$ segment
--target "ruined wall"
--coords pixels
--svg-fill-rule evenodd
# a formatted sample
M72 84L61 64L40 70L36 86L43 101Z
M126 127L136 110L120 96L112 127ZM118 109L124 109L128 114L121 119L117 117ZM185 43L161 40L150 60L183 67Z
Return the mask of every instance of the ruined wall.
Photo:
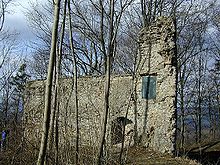
M136 141L147 147L151 147L156 150L163 152L172 153L174 149L175 139L175 128L176 120L175 116L176 82L175 45L174 39L175 29L172 20L165 17L161 17L151 26L140 31L139 40L140 48L138 70L134 79L129 75L111 77L110 108L110 113L108 123L108 131L109 135L116 133L120 135L120 131L113 131L113 121L117 121L119 126L127 113L127 119L126 133L133 132L128 136L136 134L132 131L137 127L137 137ZM104 77L80 77L78 81L80 128L80 144L83 145L97 146L100 139L100 127L102 123L104 94ZM31 140L39 143L44 105L44 81L36 81L28 83L26 93L25 115L26 121L26 136ZM67 145L75 145L75 117L73 89L73 84L72 79L63 79L59 81L61 85L59 93L60 109L59 120L60 144ZM147 84L149 83L146 88L146 80L150 80ZM108 137L110 140L115 138ZM147 98L143 96L147 94ZM118 138L116 142L120 142Z
M160 17L153 25L148 28L143 29L140 33L140 39L139 37L140 47L140 64L139 73L141 80L145 76L154 76L156 79L156 98L152 99L144 99L142 98L139 105L142 109L142 111L146 111L147 117L146 122L146 130L143 130L143 140L142 142L144 145L152 147L157 150L170 153L174 151L176 124L176 109L175 105L176 97L176 67L175 44L175 28L173 22L170 18L164 17ZM141 89L140 83L138 89Z
M80 131L80 144L83 145L97 146L100 139L100 131L103 117L104 97L104 83L105 77L102 76L98 77L80 77L78 80L79 117ZM44 95L45 81L35 81L29 83L27 87L26 94L25 114L26 122L26 132L25 130L26 137L32 141L39 143L40 138L41 134L41 128L43 118L44 100ZM73 88L73 80L70 78L60 80L61 87L59 93L59 107L60 111L59 116L59 124L60 144L66 144L64 145L74 146L75 134L75 114ZM121 117L125 116L126 110L131 109L132 105L129 103L132 90L132 77L128 75L122 76L112 76L111 80L110 101L110 111L108 131L111 131L111 125L113 120L117 119L117 117Z

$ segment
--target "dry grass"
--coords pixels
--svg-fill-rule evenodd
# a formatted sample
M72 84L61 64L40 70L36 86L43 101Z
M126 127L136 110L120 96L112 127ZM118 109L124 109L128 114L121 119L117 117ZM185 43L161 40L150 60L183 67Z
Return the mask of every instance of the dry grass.
M189 159L178 157L173 157L170 155L166 154L162 154L149 149L143 148L130 148L128 151L128 156L127 163L125 164L132 165L199 165L199 163Z
M158 153L152 150L141 147L130 147L124 156L125 159L124 164L131 165L198 165L200 164L196 162L185 158L177 157L172 157L171 155ZM15 160L13 164L19 165L20 164L24 165L35 164L36 162L36 158L38 157L35 157L37 153L32 151L29 148L29 152L23 150L23 152L17 152L10 150L5 151L0 153L0 164L2 165L6 165L11 164L12 160L12 157L15 156ZM81 149L81 156L80 164L85 165L89 165L96 164L97 159L94 157L96 157L96 153L88 148L87 149L83 148L85 149ZM106 164L113 165L119 165L119 159L118 161L119 153L118 151L117 153L113 154L111 158L108 158L107 162L109 162ZM69 155L69 156L73 157L68 159L74 159L74 153Z

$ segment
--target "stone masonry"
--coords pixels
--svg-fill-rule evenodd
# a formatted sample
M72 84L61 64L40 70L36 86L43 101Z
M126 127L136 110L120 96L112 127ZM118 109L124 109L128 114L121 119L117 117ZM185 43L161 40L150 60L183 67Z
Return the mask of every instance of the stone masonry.
M152 75L156 77L156 98L152 99L146 100L139 98L140 104L139 106L142 111L146 111L147 116L146 121L146 131L143 130L144 133L143 144L151 147L162 152L166 152L170 153L174 151L175 147L176 118L176 65L175 42L175 27L173 22L171 19L164 17L160 17L155 24L151 26L147 29L143 29L140 33L140 39L139 37L140 47L140 64L139 71L140 79L144 76L150 76ZM136 89L142 89L140 87Z
M126 126L125 133L131 143L135 141L144 146L149 147L161 152L172 153L175 149L176 116L176 68L175 45L175 29L172 19L165 17L159 17L157 21L149 27L142 30L139 35L139 43L140 47L138 56L139 62L136 75L134 76L129 75L111 76L110 105L110 113L108 123L108 133L110 141L114 141L110 144L117 144L121 142L121 127L125 122ZM104 93L104 84L105 78L102 76L92 76L90 77L80 77L78 82L80 129L80 145L97 146L100 136L100 129L102 124ZM25 134L29 141L33 141L39 143L41 133L44 105L44 95L45 81L34 81L27 84L26 93L25 113L26 129ZM73 99L73 81L70 79L60 79L61 86L59 90L59 133L62 135L59 140L61 145L75 145L75 113Z

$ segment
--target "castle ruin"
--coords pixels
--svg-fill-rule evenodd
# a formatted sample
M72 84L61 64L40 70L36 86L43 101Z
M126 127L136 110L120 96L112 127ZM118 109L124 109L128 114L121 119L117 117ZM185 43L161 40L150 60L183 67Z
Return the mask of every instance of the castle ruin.
M126 132L130 143L138 143L142 145L164 153L173 153L175 149L176 119L176 63L175 40L175 27L173 22L170 18L164 17L159 17L157 21L149 27L142 29L139 35L139 44L138 65L136 74L132 76L130 75L111 76L110 101L108 124L107 130L111 144L117 144L122 142L122 125L125 124ZM80 132L80 145L86 145L95 146L100 139L100 131L102 123L104 97L104 85L105 77L101 76L92 76L88 77L80 77L78 81ZM26 91L25 118L25 136L31 141L40 141L43 117L44 103L44 95L45 81L34 81L28 83ZM59 131L62 136L60 139L61 145L74 145L75 133L75 117L73 89L73 84L72 79L61 79L59 93Z

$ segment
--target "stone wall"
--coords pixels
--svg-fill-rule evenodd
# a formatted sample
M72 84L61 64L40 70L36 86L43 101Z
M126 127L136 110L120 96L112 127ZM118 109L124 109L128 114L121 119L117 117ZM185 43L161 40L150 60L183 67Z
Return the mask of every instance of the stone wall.
M137 128L137 136L135 140L146 147L151 147L156 150L163 152L173 153L175 145L176 106L175 108L176 94L176 79L175 46L174 38L175 30L173 23L170 18L161 17L151 26L144 29L140 32L139 42L140 46L139 57L139 66L136 74L134 78L129 75L111 76L110 113L108 123L109 140L116 139L112 144L120 142L116 135L120 137L121 131L114 128L120 126L126 119L126 136L133 137L135 128ZM97 146L100 136L100 127L102 123L104 94L104 77L80 77L78 81L80 128L80 144L83 145ZM44 105L44 81L35 81L28 84L26 90L25 118L26 124L26 135L31 141L35 141L39 143ZM72 79L63 79L59 81L61 85L59 92L60 110L59 118L60 144L70 145L74 145L75 135L75 112L73 102L74 98L73 93L73 84ZM145 90L153 92L153 97L149 99L147 94L147 98L143 98L143 86L146 85L143 81L145 77L153 77L154 82L149 86ZM154 90L148 89L154 84Z
M142 108L142 111L146 111L147 116L146 123L146 130L142 132L145 134L142 142L144 145L152 147L157 150L170 153L174 151L175 146L176 118L176 66L175 43L175 29L174 24L172 20L166 17L160 17L153 25L148 28L144 29L140 32L140 67L138 71L140 76L141 77L154 75L156 78L156 98L147 100L148 99L141 99L139 107ZM139 86L138 89L142 89Z
M104 83L105 78L101 76L99 77L82 77L78 79L79 108L80 138L80 143L83 145L89 145L93 146L98 144L97 143L100 139L100 132L102 121L103 115L104 87ZM26 129L25 133L28 138L35 142L39 142L41 134L40 132L43 118L44 100L44 95L45 81L35 81L33 82L29 82L26 89L26 96L25 113ZM73 88L73 79L63 79L59 81L61 85L59 93L59 100L60 102L59 107L60 111L59 118L59 132L62 136L60 138L61 143L64 144L74 145L75 135L75 114ZM119 117L125 116L126 110L131 109L132 105L129 103L132 90L132 77L128 75L122 76L112 76L111 80L110 101L110 111L108 131L110 131L112 122Z

